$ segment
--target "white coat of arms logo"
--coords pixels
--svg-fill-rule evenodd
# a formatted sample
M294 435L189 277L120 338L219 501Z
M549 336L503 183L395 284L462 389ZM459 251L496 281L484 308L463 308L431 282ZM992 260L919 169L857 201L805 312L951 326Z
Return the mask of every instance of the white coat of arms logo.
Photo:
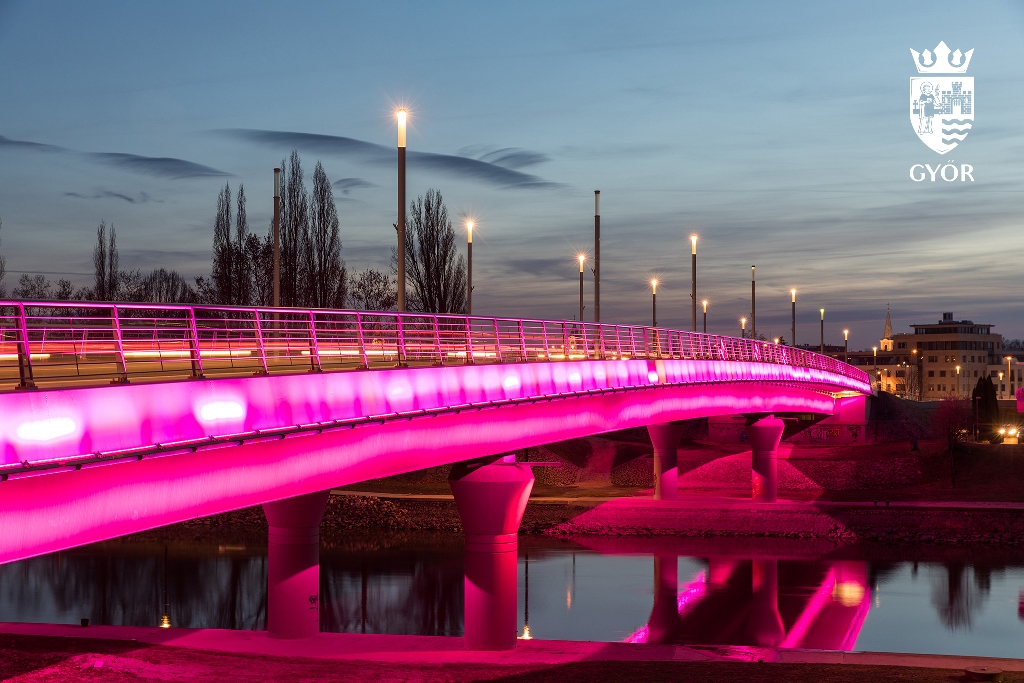
M974 78L965 76L974 48L963 54L959 49L952 51L944 42L940 42L933 51L926 49L920 53L911 49L915 65L920 76L910 78L910 121L919 138L930 148L941 155L949 152L965 139L973 126L975 106Z

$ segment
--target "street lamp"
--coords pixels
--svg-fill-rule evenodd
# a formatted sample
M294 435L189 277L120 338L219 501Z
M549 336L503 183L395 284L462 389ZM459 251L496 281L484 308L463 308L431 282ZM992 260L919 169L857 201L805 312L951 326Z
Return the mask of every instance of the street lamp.
M405 227L406 229L405 204L406 176L406 133L407 113L406 109L399 109L396 113L398 125L398 206L397 237L398 241L397 264L397 306L399 312L405 312L406 306Z
M650 281L652 289L652 327L657 327L656 302L656 293L658 282L659 281L655 278Z
M585 254L582 253L578 254L579 270L579 319L582 326L583 321L584 301L584 272Z
M595 228L595 265L593 271L594 274L595 322L600 322L600 190L594 190L595 204L594 214Z
M280 185L281 168L274 168L273 225L273 307L280 307L280 204L281 200Z
M774 344L778 345L780 341L780 339L779 337L775 337L773 341L774 341Z
M703 333L706 334L707 332L707 324L706 326L707 312L708 300L702 300L703 312Z
M872 350L873 350L874 368L879 380L879 391L880 389L880 373L877 366L877 353L878 347L873 345Z
M824 315L825 309L821 307L820 312L821 319L820 326L820 348L819 353L824 355L824 335L823 337L824 329Z
M756 340L756 309L755 302L756 304L755 291L755 267L753 264L751 267L751 338Z
M844 338L844 363L848 363L848 338L849 332L848 328L843 330Z
M466 222L467 234L467 315L472 315L472 293L473 289L472 282L472 253L474 221L470 220Z
M1012 390L1013 374L1011 368L1011 360L1014 358L1011 356L1006 356L1005 359L1007 362L1007 376L1008 380L1007 385L1008 389L1007 398L1012 398Z
M795 313L796 293L797 291L794 287L791 291L791 299L792 303L791 316L791 345L796 348L795 329Z
M690 236L691 245L692 265L691 284L692 324L691 328L692 332L696 332L696 310L697 302L696 298L697 278L697 243L698 237L695 233Z
M741 326L741 338L745 338L745 327L747 320L744 316L740 318Z

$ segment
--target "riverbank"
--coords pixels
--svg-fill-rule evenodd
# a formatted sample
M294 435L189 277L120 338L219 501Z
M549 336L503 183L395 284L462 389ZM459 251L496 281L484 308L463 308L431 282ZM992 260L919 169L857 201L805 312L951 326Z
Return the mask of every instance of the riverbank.
M766 648L699 647L535 640L520 642L515 650L504 652L466 652L461 638L323 633L314 638L297 641L269 639L265 632L210 629L164 629L144 627L81 627L4 623L0 627L0 679L22 683L41 681L194 681L216 683L281 680L325 681L427 681L517 683L524 682L599 683L632 680L698 680L707 682L813 680L835 683L962 680L966 667L986 667L1004 671L1004 682L1024 682L1024 660L882 653L854 653Z
M755 504L739 498L698 497L656 502L649 497L621 498L549 498L530 501L519 534L561 537L594 536L647 537L653 536L821 539L842 543L983 545L1024 547L1024 503L870 501L866 502L806 501L782 501L772 504ZM462 527L454 501L450 496L340 492L330 497L320 530L325 549L350 544L352 537L367 533L401 534L435 532L462 534ZM126 541L241 543L252 546L266 545L267 523L261 507L253 507L156 529L127 537Z

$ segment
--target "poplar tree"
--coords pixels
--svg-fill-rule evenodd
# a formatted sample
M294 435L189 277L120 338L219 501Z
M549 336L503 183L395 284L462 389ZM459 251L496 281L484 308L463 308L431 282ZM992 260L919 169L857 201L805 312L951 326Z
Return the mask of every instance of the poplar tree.
M412 289L409 305L410 310L434 313L464 313L466 309L466 265L464 257L458 253L455 233L440 191L431 189L410 204L405 236L406 246L406 273Z

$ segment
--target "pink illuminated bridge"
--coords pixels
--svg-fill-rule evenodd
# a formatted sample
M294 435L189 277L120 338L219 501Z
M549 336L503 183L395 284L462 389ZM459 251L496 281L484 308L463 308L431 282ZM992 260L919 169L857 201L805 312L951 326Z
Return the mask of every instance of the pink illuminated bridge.
M829 357L760 341L636 326L570 322L345 311L58 302L0 302L0 563L176 522L381 477L624 428L713 415L788 413L834 414L843 399L871 393L868 374Z

